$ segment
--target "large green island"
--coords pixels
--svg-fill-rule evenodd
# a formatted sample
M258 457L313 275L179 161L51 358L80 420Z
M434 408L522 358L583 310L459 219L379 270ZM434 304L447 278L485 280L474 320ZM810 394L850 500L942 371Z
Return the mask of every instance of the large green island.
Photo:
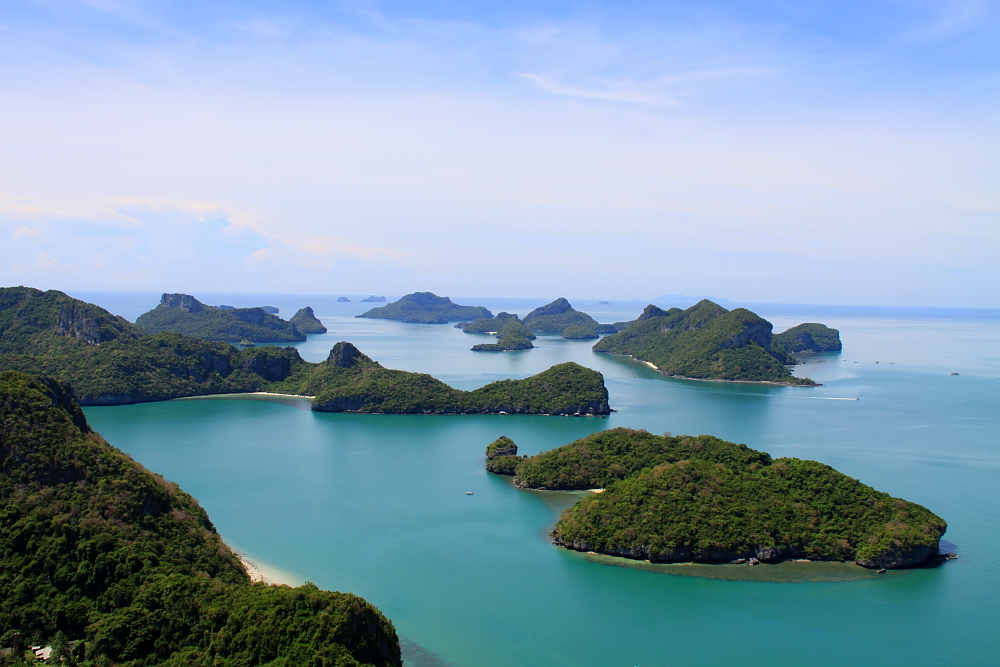
M441 297L429 292L418 292L403 296L397 301L381 307L375 307L356 317L363 318L392 319L412 323L442 324L460 320L474 320L478 318L493 318L492 314L488 309L478 306L462 306L452 303L449 297Z
M242 350L228 344L167 332L147 335L123 318L54 290L43 292L29 287L0 288L0 369L37 372L71 384L83 405L117 405L212 394L270 392L315 397L311 408L317 411L426 414L473 413L571 415L608 415L608 394L602 374L569 361L527 379L498 381L471 392L457 390L428 375L384 368L347 342L336 343L327 360L316 364L303 360L295 348L259 347Z
M498 474L513 474L516 486L541 490L605 490L583 499L564 513L551 533L556 544L575 550L657 562L725 563L755 558L763 562L790 559L845 561L875 569L911 566L937 557L939 542L947 523L924 507L876 490L819 462L790 458L772 459L769 454L710 436L657 436L642 430L617 428L599 432L558 448L527 458L518 457L516 444L503 437L487 449L487 469Z
M306 340L306 335L293 323L282 319L262 308L222 308L205 305L192 296L184 294L170 294L164 293L158 306L137 318L136 326L145 333L173 332L209 340L237 343L241 341L260 342L297 342ZM296 317L302 318L304 312L300 310Z
M636 321L622 330L595 343L593 351L629 355L650 365L666 375L692 379L746 382L764 382L789 385L816 385L811 379L793 376L786 366L796 362L786 350L772 340L772 324L765 319L746 309L740 308L730 311L707 299L685 310L674 308L665 311L650 304Z
M178 486L149 471L112 446L90 428L70 388L54 380L9 371L0 373L0 576L0 633L5 647L19 638L20 648L52 645L50 663L88 667L177 667L197 665L232 667L311 665L387 667L403 665L394 625L369 603L354 594L324 591L309 583L296 588L252 582L242 562L222 540L203 508ZM17 665L36 664L33 652L0 657L0 661Z

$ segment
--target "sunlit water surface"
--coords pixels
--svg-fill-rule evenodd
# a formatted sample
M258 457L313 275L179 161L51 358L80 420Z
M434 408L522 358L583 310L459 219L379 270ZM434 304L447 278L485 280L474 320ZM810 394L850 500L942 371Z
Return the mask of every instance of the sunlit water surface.
M574 360L604 373L616 413L607 419L515 416L401 416L316 414L302 400L183 400L130 406L86 408L88 419L110 442L197 496L228 543L291 582L310 580L324 588L361 594L391 618L404 639L406 665L476 667L578 665L632 666L774 664L993 665L1000 649L1000 452L1000 321L983 313L880 313L867 309L756 308L780 330L803 321L821 321L842 330L844 353L813 355L796 371L823 383L821 388L791 388L671 380L629 360L590 352L590 343L540 336L535 350L513 353L471 353L469 346L487 339L448 327L353 318L368 305L307 297L267 296L285 317L310 304L332 332L297 345L305 359L319 362L338 340L349 340L385 366L429 373L465 390L499 378L528 376L562 361ZM940 567L856 578L850 566L762 565L749 582L739 567L634 565L554 548L546 536L559 513L581 494L524 492L483 470L483 449L503 433L529 455L614 426L719 436L779 455L816 459L881 490L928 506L950 523L946 538L961 557ZM135 295L81 294L131 319L157 302L137 307ZM606 322L634 318L645 303L603 306L582 301L576 305ZM495 311L527 312L542 300L478 300ZM246 295L217 295L222 303L261 306Z

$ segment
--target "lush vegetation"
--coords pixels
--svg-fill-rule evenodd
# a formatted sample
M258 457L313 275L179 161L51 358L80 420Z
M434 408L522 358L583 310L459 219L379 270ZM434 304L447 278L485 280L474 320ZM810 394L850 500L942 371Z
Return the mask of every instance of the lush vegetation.
M317 317L311 307L306 307L299 310L288 322L300 330L303 334L318 334L327 333L327 329Z
M505 312L501 312L492 318L484 317L478 318L471 322L462 323L465 325L459 327L466 333L498 333L504 324L511 320L519 320L517 315Z
M593 339L599 338L599 335L595 329L591 327L577 324L568 326L563 332L562 337L566 339L580 340Z
M404 320L403 322L441 324L458 320L474 320L480 318L493 318L492 313L485 308L474 306L462 306L452 303L449 297L440 297L429 292L418 292L404 296L397 301L382 307L374 308L356 317Z
M94 306L83 304L60 293L33 292L41 304L24 304L25 300L7 299L16 304L0 311L0 341L8 352L0 357L0 370L18 370L42 373L72 384L84 405L112 405L207 394L264 391L315 396L315 410L410 413L520 412L534 414L608 414L607 393L601 374L574 364L562 364L532 378L498 382L471 392L459 391L428 375L384 368L345 342L337 343L326 362L317 365L303 361L295 349L266 346L239 350L235 346L167 332L142 337L133 326ZM71 334L86 325L93 327L116 325L99 345ZM75 312L87 312L88 320L60 334L60 313L75 308ZM0 290L0 308L5 304L6 290ZM515 319L506 326L521 327ZM107 339L114 332L118 338Z
M589 315L575 310L565 298L561 297L546 305L532 311L522 320L525 326L536 333L561 333L571 326L578 325L588 327L598 333L614 333L614 325L600 324Z
M496 344L478 344L471 347L472 351L507 351L531 349L535 346L530 342L537 337L529 330L515 316L504 321L499 331L495 334L498 339Z
M615 482L657 465L695 458L728 465L751 466L769 465L772 461L767 454L709 436L694 438L683 436L674 437L653 435L643 430L616 428L595 433L569 444L531 457L518 470L518 484L528 488L555 490L579 490L606 487Z
M65 652L66 639L78 640L73 653L62 658L65 664L141 667L210 664L218 667L264 665L401 665L398 643L393 627L375 608L354 595L321 591L311 584L296 588L251 584L241 563L221 540L203 509L180 488L147 470L111 446L90 429L69 388L57 382L15 372L1 372L0 377L0 588L0 622L5 646L14 630L21 633L24 645L54 642Z
M457 390L429 375L384 368L348 343L338 343L327 361L289 383L275 387L314 396L313 409L318 411L337 412L415 413L434 414L495 413L548 414L609 414L607 390L600 373L571 362L560 364L534 376L520 380L501 380L472 391Z
M947 524L924 507L879 492L820 463L790 458L772 460L768 454L710 436L658 436L642 431L619 428L591 435L556 449L514 463L517 484L521 487L572 490L604 488L605 492L583 500L562 515L553 534L558 543L571 548L656 561L685 561L724 562L749 556L771 561L787 557L854 561L869 567L906 566L933 556Z
M487 461L486 470L496 474L513 475L518 465L528 457L521 457L517 455L517 446L509 437L501 436L487 447L486 452Z
M774 345L779 345L790 353L840 351L842 347L839 331L819 323L803 323L773 336L772 340Z
M237 343L244 340L255 342L293 342L306 340L306 336L293 323L285 321L261 308L219 308L202 304L190 295L164 294L159 305L154 309L140 316L135 323L144 333L151 334L168 331L209 340Z
M748 310L742 308L729 311L710 301L704 300L686 310L672 309L666 312L650 304L634 324L615 334L603 338L594 345L594 351L627 354L639 360L651 363L664 374L699 379L714 379L734 381L764 381L788 384L811 385L815 383L807 378L794 378L784 364L793 362L779 346L772 346L771 323Z

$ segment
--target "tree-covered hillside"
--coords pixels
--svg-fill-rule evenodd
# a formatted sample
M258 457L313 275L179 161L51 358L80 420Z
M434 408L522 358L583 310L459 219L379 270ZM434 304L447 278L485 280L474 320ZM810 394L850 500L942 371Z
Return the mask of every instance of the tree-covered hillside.
M205 512L192 497L112 447L90 429L69 388L57 382L15 372L0 372L0 591L0 624L6 640L17 630L29 645L65 639L78 641L71 656L56 656L67 664L143 667L206 664L218 667L291 664L363 665L401 665L398 641L391 623L369 604L354 595L321 591L311 585L295 588L251 584L241 563L222 541Z
M471 347L472 351L512 351L530 349L534 347L531 341L537 337L515 317L503 321L499 330L495 335L498 341L492 344L478 344Z
M552 534L558 544L574 549L660 562L681 561L722 562L754 557L764 561L786 558L851 561L867 567L902 567L935 557L946 523L922 506L882 493L819 462L787 458L773 460L767 453L709 436L655 436L645 431L617 428L591 435L564 446L524 459L494 456L487 469L503 474L514 474L516 484L525 488L556 490L606 489L603 493L584 499L563 514Z
M209 340L236 343L244 340L254 342L294 342L306 340L306 336L293 323L285 321L261 308L219 308L203 304L190 295L164 293L157 307L137 318L136 325L145 333L152 334L168 331Z
M607 393L601 374L570 363L552 368L547 377L566 381L561 384L549 384L543 392L529 379L517 381L508 387L501 403L475 400L476 392L459 392L428 375L388 369L365 357L351 343L337 343L326 362L315 364L304 361L295 348L261 347L240 350L230 345L166 332L142 337L125 321L117 337L95 344L60 328L60 312L66 307L88 313L89 321L117 322L112 314L59 293L44 293L33 290L41 305L11 299L16 305L0 311L0 341L9 352L0 356L0 370L18 370L42 373L72 384L84 405L113 405L209 394L263 391L316 396L313 407L317 410L354 410L368 412L520 412L534 414L607 414ZM0 308L4 305L5 290L0 289Z
M664 374L699 379L713 379L735 381L761 381L801 385L815 384L811 379L793 377L784 364L793 362L781 348L772 345L771 323L752 312L742 308L729 311L710 301L704 300L686 310L672 309L666 312L650 304L634 324L615 334L603 338L594 345L594 351L625 354L652 364Z

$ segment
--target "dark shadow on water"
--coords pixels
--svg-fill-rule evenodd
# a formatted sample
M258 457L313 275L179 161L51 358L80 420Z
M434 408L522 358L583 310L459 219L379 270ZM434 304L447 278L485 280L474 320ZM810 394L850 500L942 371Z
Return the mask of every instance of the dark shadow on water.
M415 642L401 637L400 641L403 663L406 667L455 667L453 663L444 661L441 657L426 649Z

